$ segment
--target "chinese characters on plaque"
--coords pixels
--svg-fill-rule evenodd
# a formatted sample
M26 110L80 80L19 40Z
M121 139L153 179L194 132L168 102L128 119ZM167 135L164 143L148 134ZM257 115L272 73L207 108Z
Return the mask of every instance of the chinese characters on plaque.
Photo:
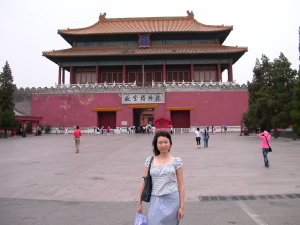
M133 104L150 103L164 103L164 94L162 93L151 93L147 94L122 94L122 104Z

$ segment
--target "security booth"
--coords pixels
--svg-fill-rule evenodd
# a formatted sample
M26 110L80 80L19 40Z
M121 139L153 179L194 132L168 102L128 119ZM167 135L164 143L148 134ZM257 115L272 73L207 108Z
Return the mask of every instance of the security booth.
M32 134L33 134L35 130L35 133L40 135L41 134L40 127L40 123L43 118L43 117L24 116L23 116L16 116L15 118L20 120L21 122L19 132L20 135L22 135L22 137L26 137L26 127L29 126L29 133Z
M172 127L172 121L169 119L161 117L162 118L155 119L153 120L154 122L155 131L157 132L161 130L166 130L164 131L170 132L170 127Z

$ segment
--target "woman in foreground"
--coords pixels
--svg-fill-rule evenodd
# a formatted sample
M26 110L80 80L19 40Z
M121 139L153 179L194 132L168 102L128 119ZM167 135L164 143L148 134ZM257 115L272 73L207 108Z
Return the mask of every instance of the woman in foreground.
M148 210L148 225L178 225L180 220L184 217L184 187L182 161L179 157L174 157L169 153L172 145L171 135L165 131L159 131L154 137L152 144L153 146L154 158L151 165L150 174L152 177L152 192ZM138 206L137 213L143 214L141 195L144 188L144 180L142 180L138 198ZM148 169L152 155L146 159L144 171L144 177L146 177L148 173Z

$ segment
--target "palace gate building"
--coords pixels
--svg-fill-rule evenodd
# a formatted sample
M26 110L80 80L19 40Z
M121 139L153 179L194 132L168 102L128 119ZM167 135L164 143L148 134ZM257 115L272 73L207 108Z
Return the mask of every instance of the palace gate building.
M88 27L77 29L58 30L59 35L70 44L70 48L66 49L43 52L43 56L50 60L58 66L57 85L51 88L18 89L14 95L29 95L30 115L43 117L43 122L54 127L62 126L99 127L121 127L153 125L153 119L164 118L170 120L174 128L188 128L211 125L218 126L225 124L229 126L240 126L242 114L248 109L248 94L246 85L236 84L233 79L233 66L246 51L247 47L229 46L222 45L232 30L232 26L219 26L202 24L195 19L193 12L187 11L187 16L179 17L121 18L107 18L106 13L100 14L98 22ZM66 70L70 75L66 81Z

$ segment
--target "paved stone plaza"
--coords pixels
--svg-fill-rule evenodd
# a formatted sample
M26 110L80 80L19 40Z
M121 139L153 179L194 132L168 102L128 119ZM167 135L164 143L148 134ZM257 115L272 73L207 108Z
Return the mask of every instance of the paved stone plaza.
M44 224L79 224L90 225L94 224L113 225L122 224L126 225L133 224L135 213L138 188L142 179L144 162L147 157L152 154L151 144L153 135L143 134L127 135L84 135L81 139L80 153L76 155L73 135L67 135L45 134L41 136L16 137L5 139L0 139L0 224ZM197 149L194 134L176 134L172 136L173 140L172 155L181 157L184 164L184 176L186 191L185 217L180 224L184 225L201 224L205 225L226 224L300 224L299 208L300 204L300 141L283 138L270 140L274 152L269 153L270 168L265 168L261 151L259 147L261 140L254 135L248 136L239 136L239 133L227 133L226 135L218 133L209 137L209 148L205 148ZM147 212L147 203L144 203L144 211Z

